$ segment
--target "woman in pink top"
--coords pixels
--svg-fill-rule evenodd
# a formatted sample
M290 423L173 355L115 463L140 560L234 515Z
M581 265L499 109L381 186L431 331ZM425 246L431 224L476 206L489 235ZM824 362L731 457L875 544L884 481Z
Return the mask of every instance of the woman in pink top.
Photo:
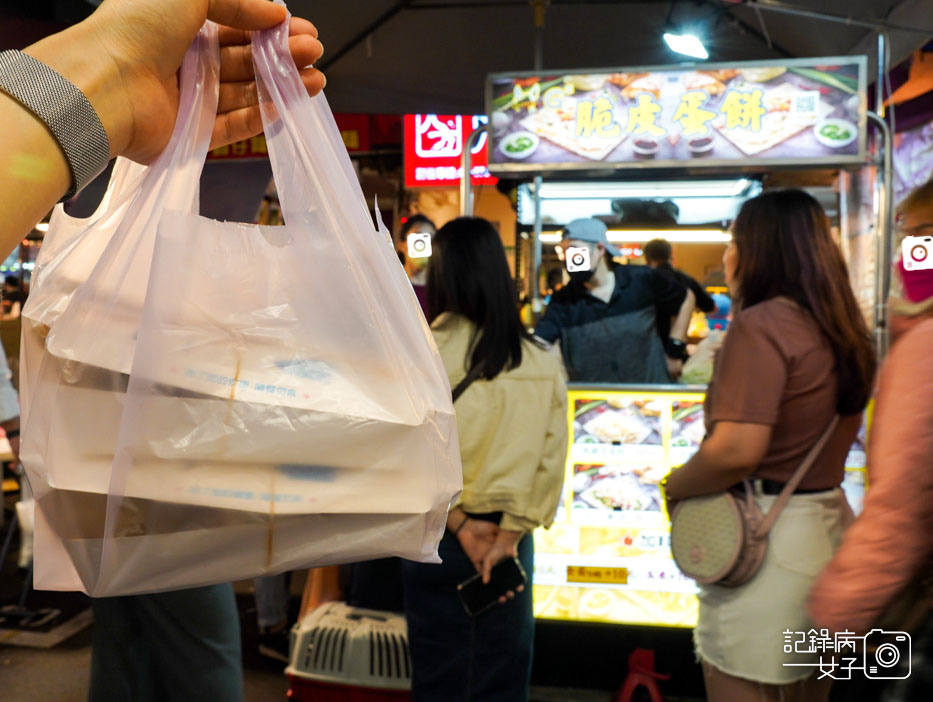
M860 635L879 625L884 614L896 605L907 611L923 590L904 591L930 574L933 555L933 338L933 270L905 270L903 261L897 262L906 300L895 300L891 327L893 344L882 368L868 447L868 488L862 513L848 532L838 552L817 580L810 594L808 609L815 624L833 633L848 630ZM913 193L900 208L899 229L902 236L933 238L933 179ZM928 685L923 689L894 690L890 699L933 699L929 676L914 670L899 686ZM914 657L922 651L928 662L931 650L922 650L930 632L913 640ZM920 241L928 247L933 255L933 242ZM891 671L891 676L902 676L906 671ZM906 655L900 663L905 666L910 660Z

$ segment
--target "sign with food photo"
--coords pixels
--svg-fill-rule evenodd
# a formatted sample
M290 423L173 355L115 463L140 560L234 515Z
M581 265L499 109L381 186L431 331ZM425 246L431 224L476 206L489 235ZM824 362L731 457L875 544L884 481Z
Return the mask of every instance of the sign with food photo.
M491 75L486 84L490 137L490 170L495 172L638 167L693 165L808 163L852 163L865 159L866 105L866 63L864 57L842 57L724 65L614 70L585 74Z

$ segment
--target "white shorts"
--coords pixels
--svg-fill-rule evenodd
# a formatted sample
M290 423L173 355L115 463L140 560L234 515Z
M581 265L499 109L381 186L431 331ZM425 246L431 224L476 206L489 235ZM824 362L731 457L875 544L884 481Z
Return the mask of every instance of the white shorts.
M736 588L708 585L700 585L698 623L694 633L695 646L698 657L726 674L762 683L783 685L807 678L816 669L809 667L787 667L782 664L818 662L818 654L811 661L804 655L787 656L784 652L784 631L806 632L813 626L806 613L805 604L810 587L840 544L844 530L853 518L841 488L828 491L792 496L770 532L767 552L760 569L748 583ZM770 508L777 496L757 494L756 499L764 513Z

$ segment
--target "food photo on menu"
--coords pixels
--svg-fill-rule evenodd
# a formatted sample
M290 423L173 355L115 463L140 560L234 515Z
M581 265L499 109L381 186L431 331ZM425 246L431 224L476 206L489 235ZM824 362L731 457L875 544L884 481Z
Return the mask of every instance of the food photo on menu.
M574 404L573 439L574 445L598 444L621 445L661 445L661 416L665 405L659 401L632 399L621 397L611 397L607 399L578 398Z
M815 61L731 68L615 72L524 77L491 76L490 89L491 163L530 168L534 164L582 164L707 159L713 160L857 157L863 148L865 108L858 90L865 77L862 59L825 59L832 64L822 65Z
M607 464L574 464L572 482L573 509L588 509L633 512L656 512L661 510L661 497L659 484L667 472L663 465L644 465L637 463L633 465Z

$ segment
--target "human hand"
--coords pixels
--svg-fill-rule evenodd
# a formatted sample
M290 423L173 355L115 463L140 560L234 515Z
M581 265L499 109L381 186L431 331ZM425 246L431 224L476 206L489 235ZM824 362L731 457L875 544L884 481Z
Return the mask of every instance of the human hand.
M72 81L85 93L100 117L110 140L111 156L122 155L142 163L150 163L167 145L173 129L178 107L178 71L188 47L207 18L220 24L221 61L219 106L211 143L211 149L258 134L262 128L248 30L269 29L285 19L287 10L266 0L145 0L107 0L87 20L31 46L27 51ZM291 19L289 48L310 96L319 92L326 83L322 73L308 66L324 53L314 25L304 19Z
M461 546L478 573L482 573L483 564L489 551L495 543L500 528L494 523L481 520L467 519L456 535Z
M678 381L682 374L684 361L680 359L673 359L669 357L666 357L667 368L670 376L673 381Z
M484 584L490 582L491 572L494 566L505 559L517 557L517 545L523 536L522 532L500 529L495 541L483 560L481 573ZM524 592L524 586L522 585L513 590L509 591L498 599L500 604L504 604L509 600L514 598L516 593Z

